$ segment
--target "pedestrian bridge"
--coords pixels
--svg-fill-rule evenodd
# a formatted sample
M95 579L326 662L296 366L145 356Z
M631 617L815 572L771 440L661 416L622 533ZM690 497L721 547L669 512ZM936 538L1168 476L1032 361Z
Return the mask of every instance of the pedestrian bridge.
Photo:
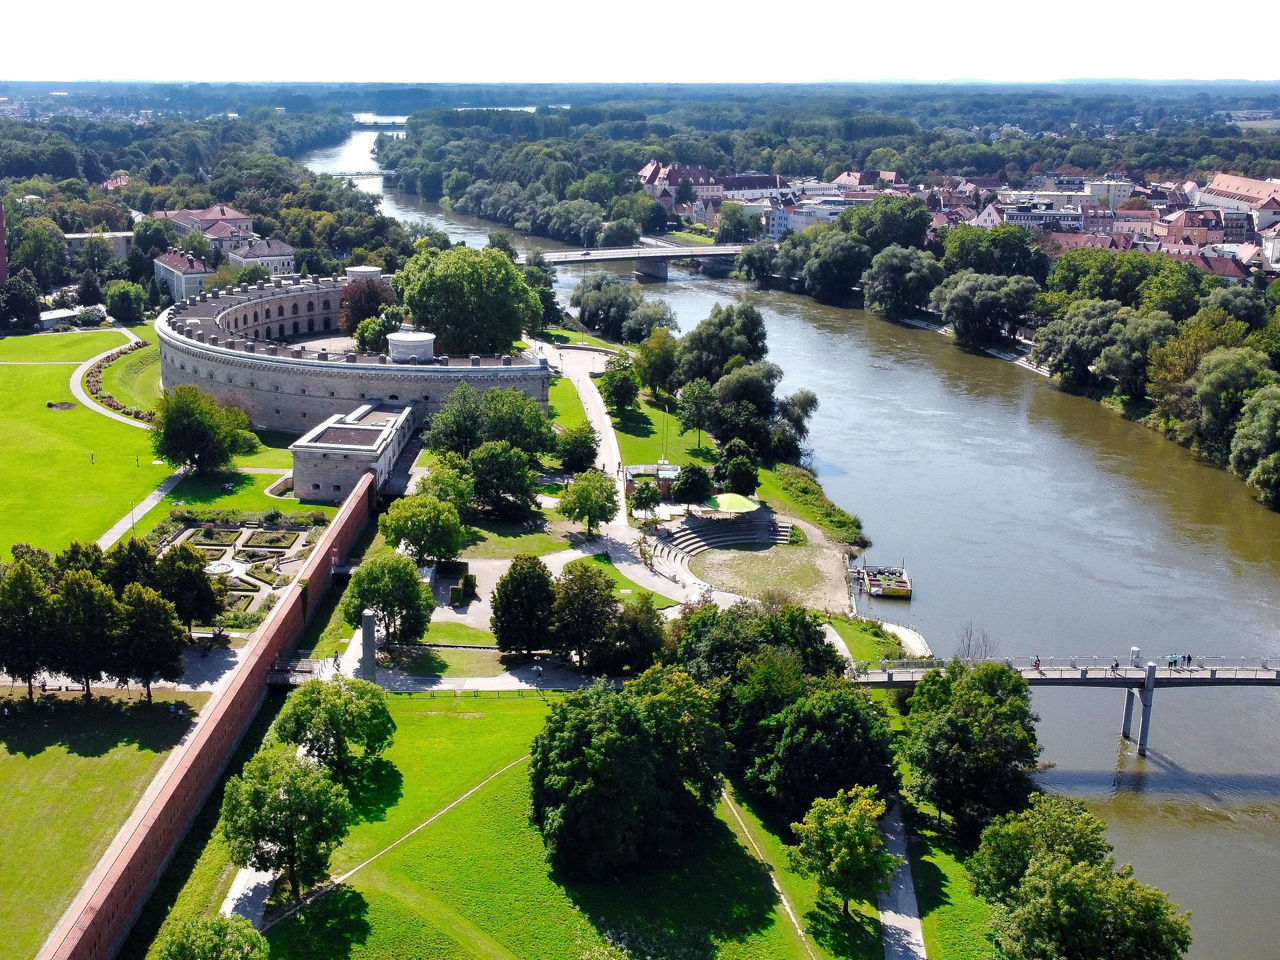
M1238 657L1193 657L1190 662L1180 658L1142 662L1136 651L1118 665L1115 658L1090 657L1012 658L997 660L1019 672L1031 687L1078 687L1117 688L1126 690L1121 735L1130 740L1135 697L1143 705L1137 751L1141 755L1146 755L1154 693L1157 688L1280 686L1280 658ZM917 660L913 661L864 661L855 664L854 682L871 689L911 689L932 669L945 669L947 660Z
M668 276L668 265L672 260L693 258L708 259L736 257L744 249L742 244L712 244L708 245L660 245L602 248L562 251L543 251L543 259L550 265L586 265L620 262L635 262L637 274L655 279L666 280ZM526 258L521 254L516 261L517 265L524 265Z

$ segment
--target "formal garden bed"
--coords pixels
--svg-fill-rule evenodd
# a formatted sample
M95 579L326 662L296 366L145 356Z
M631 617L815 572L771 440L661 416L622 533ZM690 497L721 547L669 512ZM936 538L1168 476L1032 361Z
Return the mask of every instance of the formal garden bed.
M298 539L299 534L291 530L260 530L251 534L245 542L245 547L256 548L273 548L286 549L292 547Z

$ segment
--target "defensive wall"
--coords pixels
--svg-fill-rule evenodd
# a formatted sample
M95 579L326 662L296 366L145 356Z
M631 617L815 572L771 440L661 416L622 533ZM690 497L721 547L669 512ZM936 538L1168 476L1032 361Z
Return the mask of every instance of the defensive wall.
M347 413L375 399L413 405L418 425L441 407L446 396L463 381L482 392L491 387L514 388L546 405L551 374L547 360L528 355L447 357L394 362L388 356L356 353L354 349L332 352L306 343L322 336L337 337L347 277L313 278L291 277L202 293L174 304L156 320L164 388L187 382L246 411L253 426L301 435L332 415Z
M297 580L286 589L250 642L237 667L214 692L186 737L172 752L42 948L38 960L109 960L116 954L200 808L209 795L266 696L268 672L275 660L293 645L323 601L332 582L334 562L348 554L373 515L377 490L370 472L357 485L316 544Z

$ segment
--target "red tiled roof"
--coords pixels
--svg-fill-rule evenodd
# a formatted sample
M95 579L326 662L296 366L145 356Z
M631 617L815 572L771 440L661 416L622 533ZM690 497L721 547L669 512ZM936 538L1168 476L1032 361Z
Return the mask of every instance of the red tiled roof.
M1280 184L1217 172L1202 192L1212 195L1259 205L1280 195Z
M193 211L195 218L201 220L252 219L247 215L221 203L200 211Z
M200 259L179 251L169 251L157 257L155 261L177 272L185 275L210 274L215 272Z

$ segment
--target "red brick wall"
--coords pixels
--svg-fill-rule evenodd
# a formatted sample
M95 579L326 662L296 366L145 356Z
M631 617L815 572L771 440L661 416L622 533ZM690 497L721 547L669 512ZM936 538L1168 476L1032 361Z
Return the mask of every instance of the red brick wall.
M297 582L285 591L254 638L239 665L210 698L192 730L171 754L43 947L39 960L108 960L116 953L169 861L267 694L267 674L277 657L291 647L321 603L332 582L332 558L346 556L374 513L376 494L372 473L366 475L357 485L314 548Z

